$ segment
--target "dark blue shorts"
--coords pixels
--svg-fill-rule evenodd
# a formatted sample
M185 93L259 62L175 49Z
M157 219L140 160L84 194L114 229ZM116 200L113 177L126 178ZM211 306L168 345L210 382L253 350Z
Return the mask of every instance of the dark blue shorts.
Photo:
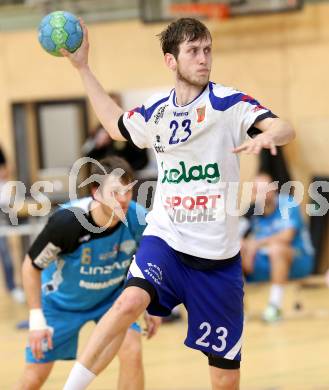
M149 314L160 316L167 316L176 305L183 303L188 313L188 331L185 344L189 347L230 360L241 361L241 351L243 324L243 281L240 255L236 260L227 262L218 268L210 270L198 270L184 264L181 260L178 253L163 240L154 236L144 236L134 259L130 267L128 275L127 286L137 286L143 288L150 293L152 299L148 309Z

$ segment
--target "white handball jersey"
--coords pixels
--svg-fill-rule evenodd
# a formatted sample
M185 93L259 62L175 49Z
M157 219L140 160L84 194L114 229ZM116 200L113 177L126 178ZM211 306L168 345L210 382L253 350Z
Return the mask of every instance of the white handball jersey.
M154 96L144 105L124 114L119 121L119 127L123 136L140 148L154 148L158 166L158 179L153 208L147 217L148 225L143 235L154 235L163 239L175 250L202 258L218 260L230 258L236 255L240 248L238 233L238 216L234 210L237 203L239 175L239 157L231 151L245 140L248 132L256 130L253 126L256 122L265 118L276 116L251 97L231 88L210 82L201 93L189 105L177 106L175 90L167 94Z

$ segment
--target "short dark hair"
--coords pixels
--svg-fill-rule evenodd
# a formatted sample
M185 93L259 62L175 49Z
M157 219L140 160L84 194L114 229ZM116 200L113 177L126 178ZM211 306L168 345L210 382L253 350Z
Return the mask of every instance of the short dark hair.
M122 158L115 156L108 156L108 157L101 159L98 164L92 164L91 169L91 175L95 174L100 175L105 177L105 175L110 174L116 169L121 168L124 172L122 176L121 175L121 180L126 184L131 183L134 179L134 174L133 170L128 162ZM93 187L98 187L100 183L94 182L90 185Z
M179 52L179 46L182 42L186 40L190 42L202 39L201 40L209 38L211 39L211 35L207 27L203 23L196 19L192 18L181 18L169 24L166 29L156 36L159 37L163 53L165 54L168 53L173 54L176 59L177 59Z

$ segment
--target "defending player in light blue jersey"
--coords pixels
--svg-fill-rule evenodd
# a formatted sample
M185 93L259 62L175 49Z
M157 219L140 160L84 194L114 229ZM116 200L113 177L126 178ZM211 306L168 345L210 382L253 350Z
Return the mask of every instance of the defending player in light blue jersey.
M30 310L29 333L29 345L26 349L26 367L18 388L29 390L40 389L50 373L55 361L76 359L79 331L87 321L97 322L113 304L122 291L127 272L145 227L145 209L132 200L132 186L133 176L131 168L122 158L109 157L92 166L92 197L84 198L62 206L51 216L46 226L34 242L25 259L23 267L23 281ZM118 354L120 361L119 390L144 390L144 378L141 351L141 330L139 324L132 321L129 330L121 332L114 341L117 350L123 342ZM160 319L146 315L145 319L148 326L148 337L153 336L159 324ZM104 369L112 356L105 349L100 370Z
M140 148L152 148L155 153L159 172L153 208L147 218L148 225L135 258L130 267L126 288L114 305L98 324L86 348L72 370L64 390L81 390L87 387L93 374L98 374L98 368L104 348L146 309L154 315L166 316L178 303L184 303L188 313L188 330L185 344L204 353L208 359L213 390L231 390L239 387L243 321L243 284L238 231L238 217L227 210L235 209L237 198L227 189L231 182L239 182L239 152L258 154L262 148L270 149L272 154L276 154L276 146L288 143L294 136L294 131L288 123L280 119L256 100L240 91L209 81L212 62L212 37L205 25L196 19L184 18L171 23L160 35L160 39L165 63L174 75L174 89L165 94L153 96L144 104L126 113L111 99L96 79L88 65L88 32L83 23L84 40L80 49L73 54L63 51L79 72L89 97L102 124L109 132L112 139L132 142ZM85 372L85 382L81 384L81 370Z

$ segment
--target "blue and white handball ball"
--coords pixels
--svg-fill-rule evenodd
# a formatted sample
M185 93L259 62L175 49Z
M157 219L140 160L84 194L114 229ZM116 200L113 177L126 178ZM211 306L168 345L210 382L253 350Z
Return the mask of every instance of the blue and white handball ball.
M61 49L65 49L71 52L76 51L81 45L83 38L83 30L77 17L70 13L65 11L56 11L46 15L41 21L38 29L39 35L39 41L42 47L49 53L55 56L62 56L59 50Z

